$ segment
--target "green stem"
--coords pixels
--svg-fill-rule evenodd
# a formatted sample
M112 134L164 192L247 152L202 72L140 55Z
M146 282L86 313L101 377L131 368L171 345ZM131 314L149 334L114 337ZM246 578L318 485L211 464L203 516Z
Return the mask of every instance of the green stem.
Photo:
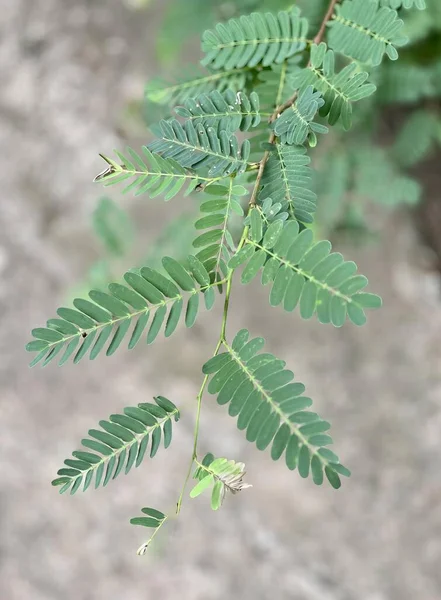
M194 440L192 453L187 472L181 491L179 498L177 502L176 514L179 515L186 487L192 471L194 461L197 459L197 447L199 434L200 420L203 393L208 382L208 375L205 375L196 399L197 399L197 407L194 431ZM222 344L222 338L219 339L212 357L216 356Z
M161 522L147 542L144 543L138 548L137 553L140 556L144 555L148 547L151 543L156 535L161 528L163 524L167 521L168 517L169 516L165 516L165 517Z
M194 433L194 440L193 449L186 476L177 502L176 515L180 512L185 491L195 460L197 463L197 447L199 435L200 419L203 394L207 385L209 376L205 375L199 391L197 395L197 406ZM226 289L221 327L219 338L212 357L217 355L221 346L225 341L226 328L227 322L232 283L234 271L230 270L226 278ZM243 247L248 235L249 227L245 226L237 250L238 251Z

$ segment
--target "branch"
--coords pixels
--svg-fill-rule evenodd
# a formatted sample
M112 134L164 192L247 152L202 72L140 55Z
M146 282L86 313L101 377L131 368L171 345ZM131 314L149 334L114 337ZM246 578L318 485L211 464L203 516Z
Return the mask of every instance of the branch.
M264 170L270 154L268 150L266 150L259 164L258 172L253 190L250 199L249 205L252 206L256 205L257 196ZM313 42L318 45L323 39L325 32L327 23L331 20L336 5L339 0L330 0L329 6L316 36L314 37ZM269 119L270 124L274 122L282 113L293 105L297 98L298 92L296 91L287 101L277 107ZM273 144L276 137L273 131L268 139L269 144ZM307 67L312 63L309 59Z

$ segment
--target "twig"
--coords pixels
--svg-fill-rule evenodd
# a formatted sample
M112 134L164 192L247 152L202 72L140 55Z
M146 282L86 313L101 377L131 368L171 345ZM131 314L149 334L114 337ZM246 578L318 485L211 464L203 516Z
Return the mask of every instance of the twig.
M255 184L251 195L249 205L254 206L257 200L257 196L266 164L269 158L270 152L266 150L260 162ZM331 0L318 32L313 41L317 45L321 43L325 33L327 23L331 20L337 3L340 0ZM274 122L282 113L293 105L297 98L298 92L296 91L289 99L275 109L269 120L270 124ZM271 145L274 143L276 136L272 131L268 141ZM307 67L312 63L309 59Z

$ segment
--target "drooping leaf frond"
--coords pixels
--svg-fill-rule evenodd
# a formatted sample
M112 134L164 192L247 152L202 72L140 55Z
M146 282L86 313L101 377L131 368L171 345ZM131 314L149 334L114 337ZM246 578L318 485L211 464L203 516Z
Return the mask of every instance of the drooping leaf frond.
M175 119L167 121L163 120L159 124L162 139L155 140L149 146L150 150L159 154L165 158L172 158L185 168L208 168L208 176L213 177L235 173L243 173L247 167L250 150L249 140L244 140L241 147L235 134L224 131L216 132L215 128L199 123L195 124L188 119L183 125Z
M314 91L313 86L306 86L302 91L296 101L275 120L272 126L274 132L280 139L282 143L292 145L302 145L307 139L311 146L316 146L316 133L324 134L328 132L327 127L313 121L315 116L318 111L325 103L319 91Z
M391 153L372 145L368 144L358 148L353 154L353 169L354 191L358 197L365 198L384 206L392 207L402 204L415 205L419 202L422 192L421 186L418 181L401 173L391 159Z
M274 63L278 64L304 49L307 43L308 23L305 19L300 17L300 10L296 7L289 12L281 11L277 15L270 13L253 13L248 16L243 16L238 19L231 19L226 23L219 23L214 30L206 30L202 37L202 49L206 56L201 62L205 66L209 66L214 69L227 69L240 68L245 66L254 67L260 64L265 67Z
M393 156L398 163L404 167L409 167L414 165L424 159L431 150L435 142L438 130L441 126L441 122L435 113L425 110L414 111L404 124L395 142L392 150Z
M200 94L216 90L220 92L230 89L235 92L246 89L248 79L252 70L248 67L244 67L239 69L232 69L213 73L194 70L186 76L180 78L178 82L174 83L169 83L160 79L154 79L149 81L145 90L145 95L147 100L156 104L174 106L184 103L188 98L192 98Z
M194 255L187 258L188 270L173 258L165 257L162 262L167 276L147 267L125 273L124 278L127 285L113 283L109 285L109 293L94 290L89 293L90 300L78 298L73 301L75 308L61 308L57 310L58 318L48 320L46 327L36 328L31 332L35 339L27 345L26 350L39 352L31 364L31 367L41 361L43 366L47 365L64 349L59 365L63 365L76 352L72 361L77 364L90 350L89 359L95 359L107 345L106 355L110 356L119 348L132 323L136 322L127 347L131 350L139 341L149 321L150 314L154 314L147 335L147 344L154 342L165 320L164 336L169 337L175 330L183 312L185 296L188 296L184 319L187 327L192 327L199 311L199 296L203 293L206 308L211 309L215 299L214 287L217 283L211 283L209 275L202 263Z
M124 256L131 244L133 239L133 225L127 212L120 207L115 201L108 197L101 197L92 215L92 224L95 235L99 238L108 253L115 256Z
M299 305L301 318L308 319L316 313L320 323L331 323L337 327L343 326L347 316L355 325L363 325L366 321L364 310L368 308L377 308L381 306L381 299L373 294L362 292L368 283L367 277L356 275L357 267L353 261L345 262L341 253L331 253L331 243L327 241L314 242L312 231L308 228L299 233L299 226L297 221L286 222L278 220L266 227L258 206L251 211L250 220L250 237L245 245L229 262L229 267L234 269L242 264L246 265L242 273L242 283L249 283L262 270L262 285L271 284L270 303L274 307L282 304L286 311L292 311Z
M341 222L347 209L347 195L351 188L353 167L351 159L351 150L343 147L334 149L331 153L323 154L314 172L315 180L315 188L320 199L318 206L316 221L324 232L335 230Z
M206 184L217 179L212 177L204 177L190 170L186 170L172 158L164 158L157 153L153 153L145 146L142 147L143 157L131 148L127 148L127 155L114 151L119 159L119 163L106 156L100 155L109 166L96 177L94 181L102 181L104 185L109 186L130 180L122 192L135 191L136 196L146 193L152 198L164 193L164 199L167 201L175 197L184 187L186 196L190 193L200 184Z
M334 442L327 432L331 425L322 419L315 413L307 410L312 404L311 399L302 395L306 387L300 382L292 382L294 375L292 371L285 369L285 361L278 359L269 353L258 354L265 342L263 338L249 339L249 332L244 329L237 333L231 345L224 340L225 351L211 359L203 365L203 372L211 377L208 386L209 393L216 394L218 403L222 405L228 404L229 415L237 418L237 428L246 431L246 439L255 444L259 450L264 450L271 444L271 457L277 461L285 452L285 458L288 468L293 470L297 467L300 475L306 479L311 471L314 483L319 485L323 482L324 472L333 487L337 488L341 486L339 474L350 476L349 471L339 462L339 458L326 447ZM195 487L204 486L205 478Z
M399 64L385 65L382 68L382 74L376 97L379 102L389 104L393 103L406 104L415 103L424 98L429 98L437 95L437 80L441 80L441 69L437 71L429 67L417 66L410 64ZM438 85L441 91L441 84Z
M259 98L255 91L248 96L242 91L236 92L228 88L223 94L215 90L207 94L201 94L193 98L187 99L182 107L177 107L175 110L178 115L191 121L195 124L201 123L205 126L210 126L220 131L225 130L230 132L241 131L247 131L252 127L256 127L261 121Z
M290 216L304 223L312 223L316 205L316 195L312 190L312 171L309 165L310 159L303 146L290 146L277 143L273 147L269 158L266 164L262 179L262 186L258 198L259 203L263 203L266 198L271 198L274 203L281 203L281 209L287 210Z
M222 185L208 186L205 191L209 199L201 203L200 210L202 217L195 222L195 229L205 232L199 234L193 242L193 247L198 250L196 256L203 264L208 273L214 273L215 278L221 279L227 275L228 271L227 264L231 256L235 251L235 246L228 228L229 221L233 213L243 217L244 212L240 203L240 198L248 192L243 186L234 184L234 179L230 178L228 187Z
M404 22L398 18L397 12L386 7L379 7L377 0L345 0L342 4L337 4L334 19L329 22L328 45L335 51L348 56L356 60L374 65L380 65L385 52L391 60L395 60L399 57L396 48L405 44L408 40L401 32Z
M333 50L328 50L326 44L322 42L319 46L311 45L310 64L305 68L298 67L289 74L291 87L302 89L310 85L322 93L324 102L319 112L321 116L327 116L330 125L334 125L341 117L344 128L349 129L351 125L352 103L360 100L374 93L376 86L371 83L365 83L369 76L367 72L359 71L358 65L353 61L339 72L335 72L335 56Z
M193 488L190 493L190 497L195 498L211 487L211 508L216 511L221 507L227 491L233 494L253 486L244 482L243 479L246 473L244 463L238 462L224 458L219 458L215 459L212 454L207 454L202 462L199 466L194 475L198 482Z
M415 7L420 10L424 10L426 8L426 4L425 0L380 0L380 6L385 6L398 11L399 8L410 9Z
M60 494L69 490L72 495L83 485L83 491L87 491L95 475L95 489L101 485L106 486L110 479L115 479L124 470L126 475L134 465L138 467L144 459L150 440L150 458L154 457L158 451L162 437L165 449L170 445L172 438L172 419L178 422L180 415L179 410L171 401L164 397L160 396L154 398L156 404L142 403L135 407L128 407L124 409L124 414L114 414L110 416L108 421L100 421L100 429L92 429L88 431L89 438L83 439L81 443L86 450L79 450L72 453L73 457L64 461L65 466L58 471L58 477L52 481L52 486L60 486Z

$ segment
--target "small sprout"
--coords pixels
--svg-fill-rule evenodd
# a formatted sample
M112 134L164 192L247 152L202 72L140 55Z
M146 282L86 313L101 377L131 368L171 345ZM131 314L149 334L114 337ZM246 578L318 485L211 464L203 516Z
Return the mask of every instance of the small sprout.
M223 458L214 459L212 454L207 454L202 463L198 463L198 468L194 474L194 478L199 480L190 493L190 497L194 498L198 496L207 488L212 487L211 502L211 506L213 510L218 510L222 504L227 491L235 494L244 489L253 487L242 480L246 473L244 463L234 461Z

